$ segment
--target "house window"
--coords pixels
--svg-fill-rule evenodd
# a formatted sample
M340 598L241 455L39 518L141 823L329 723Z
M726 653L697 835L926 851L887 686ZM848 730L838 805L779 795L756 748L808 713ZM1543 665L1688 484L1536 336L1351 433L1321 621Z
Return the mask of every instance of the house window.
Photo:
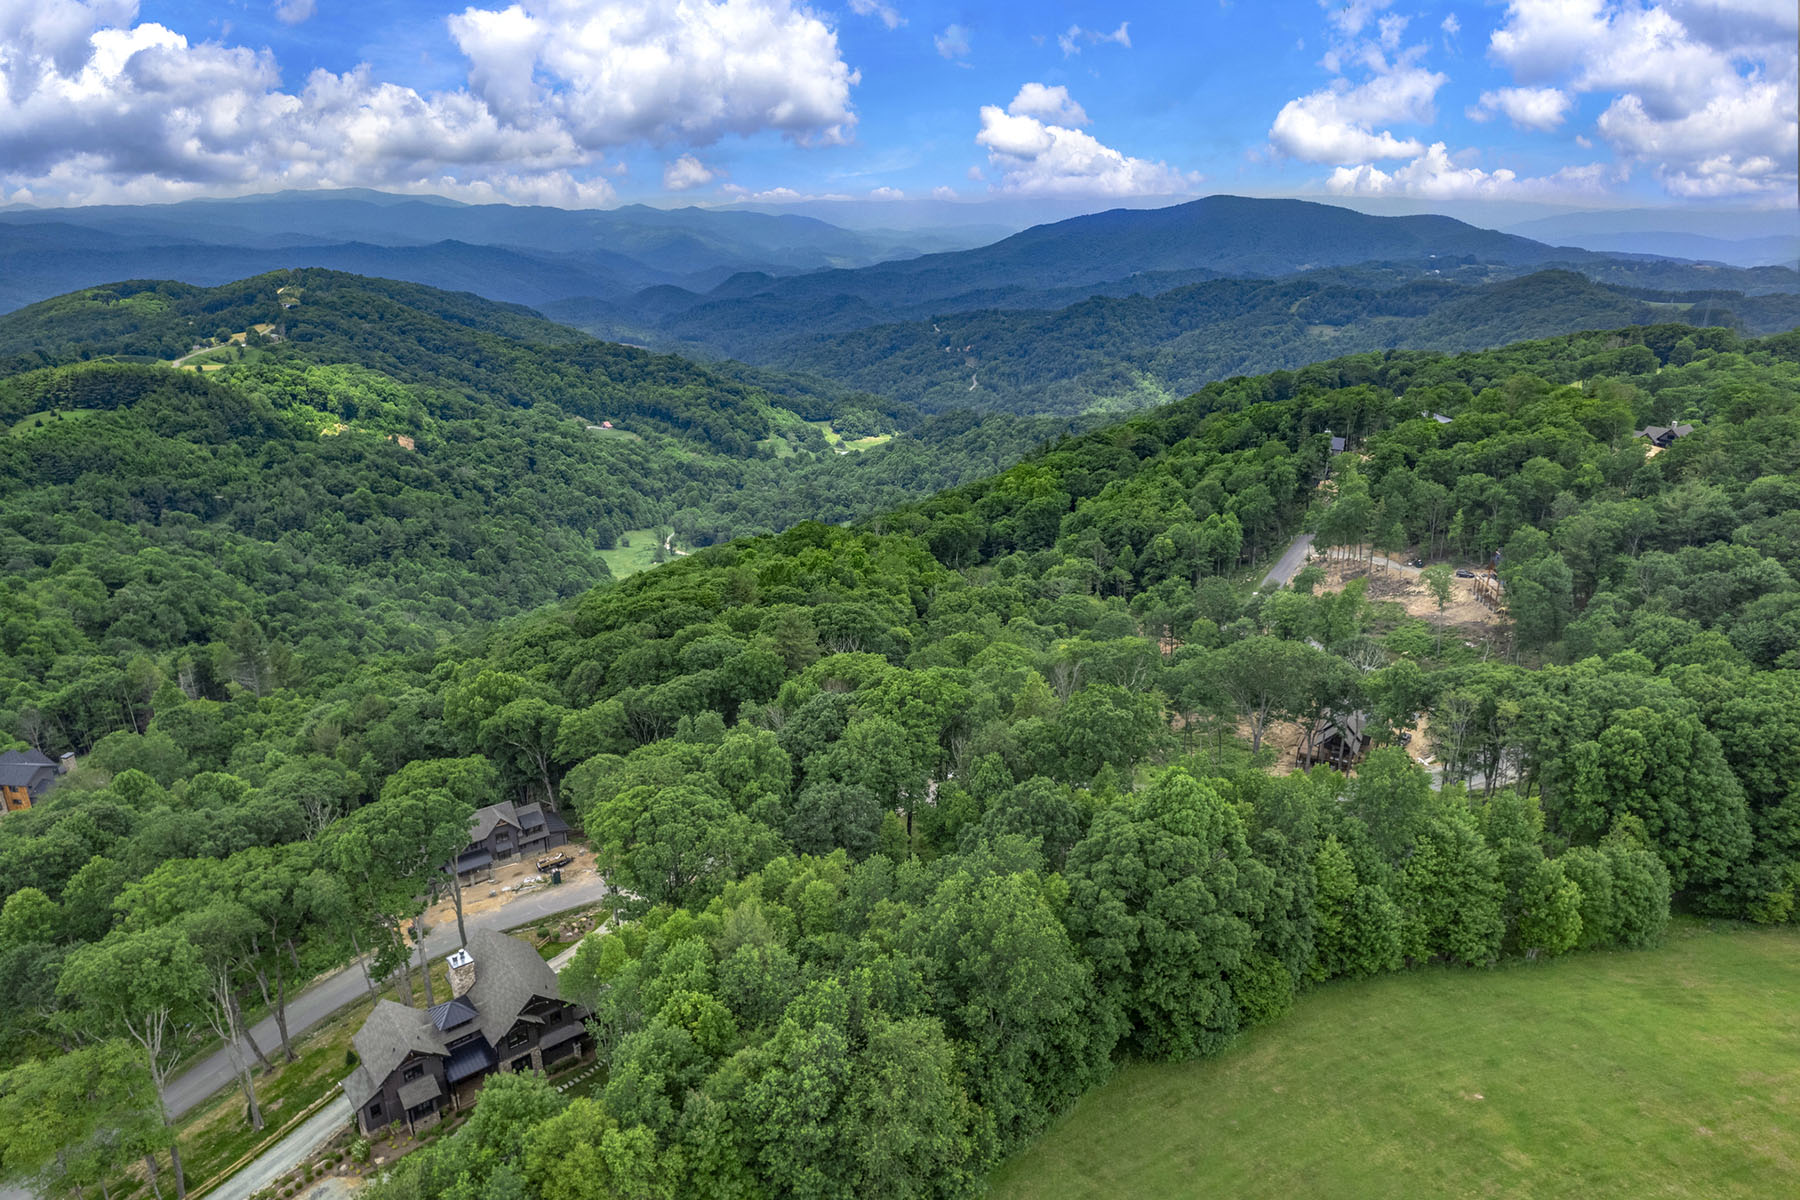
M405 1069L402 1076L402 1083L410 1082L421 1077L424 1071L423 1064L414 1064Z
M506 1048L514 1048L524 1045L529 1037L529 1030L520 1027L511 1032L508 1036L505 1043Z
M377 1099L369 1105L367 1111L368 1117L372 1120L379 1120L383 1114L383 1104L381 1100Z

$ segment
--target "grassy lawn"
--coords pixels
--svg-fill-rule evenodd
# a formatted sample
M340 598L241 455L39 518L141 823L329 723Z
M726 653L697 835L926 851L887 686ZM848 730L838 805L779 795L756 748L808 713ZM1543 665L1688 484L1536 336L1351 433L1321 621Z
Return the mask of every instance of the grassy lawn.
M617 548L600 551L614 579L621 579L655 565L653 561L653 554L660 535L659 531L651 529L635 529L625 531ZM677 556L670 554L671 559Z
M23 418L12 426L10 432L14 435L21 435L31 430L58 420L77 420L88 417L105 410L95 409L63 409L52 412L39 412Z
M838 433L829 421L807 422L820 430L829 446L835 450L839 449L857 451L864 451L891 441L894 435L888 433L850 440L846 439Z
M1435 970L1325 987L1215 1060L1127 1068L994 1174L991 1194L999 1200L1045 1197L1277 1196L1281 1197L1502 1196L1765 1197L1796 1194L1800 1151L1800 930L1717 928L1686 920L1653 952L1591 954L1488 972Z

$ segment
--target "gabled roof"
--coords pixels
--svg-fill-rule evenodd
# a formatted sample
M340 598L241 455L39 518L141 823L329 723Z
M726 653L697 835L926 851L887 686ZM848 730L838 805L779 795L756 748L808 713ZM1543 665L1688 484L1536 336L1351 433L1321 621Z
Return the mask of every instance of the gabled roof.
M412 1052L438 1056L444 1053L444 1046L438 1031L427 1012L384 999L378 1002L367 1020L353 1038L353 1044L361 1063L359 1070L366 1072L375 1091ZM347 1093L351 1087L347 1079L345 1085Z
M11 750L0 754L0 786L29 787L45 778L55 774L56 764L37 749Z
M1310 737L1314 743L1335 733L1348 743L1364 741L1369 718L1367 713L1357 712L1349 714L1329 714L1316 720L1309 731Z
M410 1109L442 1095L442 1087L434 1075L426 1074L417 1079L400 1087L397 1094L400 1101L405 1108Z
M493 930L477 929L470 934L468 948L474 959L475 981L466 997L478 1011L481 1032L491 1045L498 1047L532 997L539 996L554 999L559 996L555 973L529 943Z
M485 841L494 831L497 826L504 823L517 829L521 824L514 803L507 801L484 807L475 811L472 818L470 839L471 843Z

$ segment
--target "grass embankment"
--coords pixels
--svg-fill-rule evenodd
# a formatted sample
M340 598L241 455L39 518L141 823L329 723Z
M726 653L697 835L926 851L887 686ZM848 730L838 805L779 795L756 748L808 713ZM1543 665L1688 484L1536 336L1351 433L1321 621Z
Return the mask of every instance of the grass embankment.
M1794 1194L1800 1159L1800 930L1716 928L1688 920L1673 925L1667 944L1653 951L1586 954L1492 971L1430 970L1330 986L1301 1000L1285 1019L1251 1033L1219 1058L1182 1065L1131 1065L993 1175L995 1200L1074 1197L1301 1196L1766 1197Z

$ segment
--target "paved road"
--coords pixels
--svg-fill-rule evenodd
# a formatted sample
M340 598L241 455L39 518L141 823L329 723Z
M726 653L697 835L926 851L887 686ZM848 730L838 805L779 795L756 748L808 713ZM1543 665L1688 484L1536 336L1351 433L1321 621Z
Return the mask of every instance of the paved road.
M283 1138L214 1190L205 1194L206 1200L244 1200L309 1158L311 1154L346 1126L352 1115L347 1097L340 1094Z
M503 907L467 918L469 928L514 928L548 916L601 901L609 891L604 881L594 873L522 897ZM367 995L361 968L353 964L319 981L288 1001L287 1012L290 1035L295 1038L347 1005ZM172 1116L180 1116L222 1088L235 1084L229 1053L223 1047L171 1082L163 1097ZM430 931L424 940L426 955L433 959L449 954L460 942L453 918ZM255 1024L251 1033L267 1055L279 1048L279 1034L272 1015Z
M1270 569L1261 584L1262 588L1278 588L1286 585L1305 563L1314 540L1314 535L1308 533L1299 535Z

